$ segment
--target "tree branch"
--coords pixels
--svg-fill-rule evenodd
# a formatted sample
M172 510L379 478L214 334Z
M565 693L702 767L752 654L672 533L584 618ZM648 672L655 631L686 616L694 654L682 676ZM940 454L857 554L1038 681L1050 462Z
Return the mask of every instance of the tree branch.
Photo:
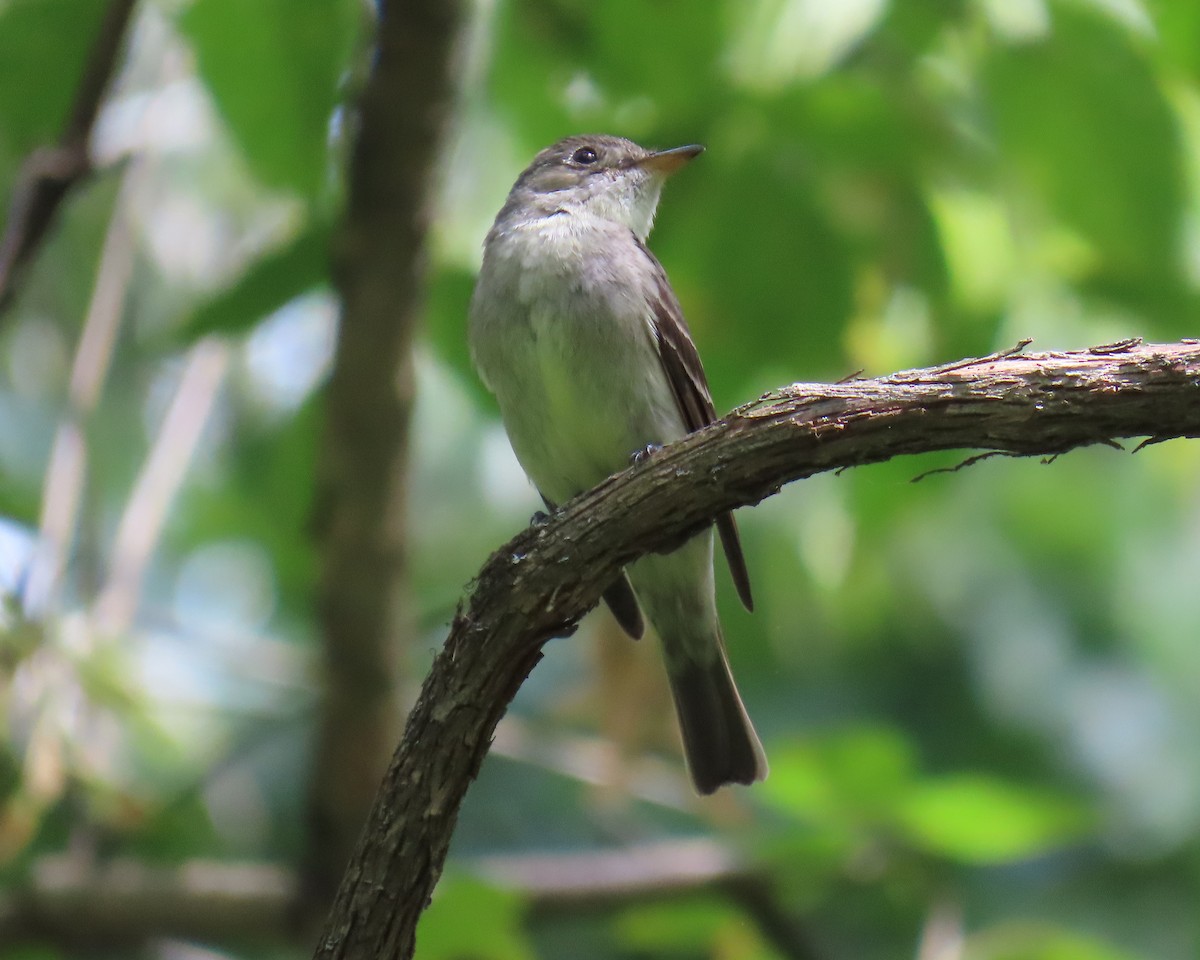
M169 866L124 857L101 863L75 854L42 856L31 865L27 879L0 894L0 943L15 944L25 940L46 940L62 947L139 949L159 937L185 938L219 944L250 940L259 943L287 943L295 937L288 918L298 892L298 877L291 869L271 862L192 860ZM717 840L699 838L665 840L613 850L495 856L465 862L464 871L502 889L518 894L531 909L547 911L619 906L668 898L717 887L741 903L740 886L766 883L762 868L747 862Z
M136 0L111 0L105 11L78 85L64 128L56 145L35 150L26 158L13 193L8 221L0 243L0 313L11 304L19 273L40 247L63 201L72 188L91 172L89 146L92 130L105 94L118 65L119 55Z
M824 471L879 462L904 454L960 448L998 450L1027 455L1057 454L1081 446L1130 436L1200 437L1200 340L1170 345L1146 346L1131 342L1067 353L997 356L844 384L797 384L769 394L572 500L547 523L524 531L489 558L455 617L447 641L431 668L384 780L315 955L319 958L409 958L414 951L416 923L440 874L462 799L487 752L497 723L550 637L570 631L621 567L647 551L669 549L731 508L757 503L788 482Z
M224 863L213 861L192 861L173 868L131 860L118 860L99 866L66 855L37 860L25 885L0 897L0 942L15 945L25 940L44 941L86 952L104 948L140 948L155 937L172 936L226 943L239 940L274 941L285 939L288 928L287 916L297 887L292 872L270 863Z

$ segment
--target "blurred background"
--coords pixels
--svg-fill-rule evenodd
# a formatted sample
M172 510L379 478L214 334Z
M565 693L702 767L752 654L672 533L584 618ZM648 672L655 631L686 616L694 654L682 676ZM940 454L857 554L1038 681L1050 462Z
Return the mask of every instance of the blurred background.
M614 132L658 148L702 141L709 150L668 185L651 243L679 292L721 411L787 382L873 375L1006 349L1028 336L1044 350L1193 336L1200 283L1200 7L1189 0L473 0L465 6L452 71L458 89L427 202L432 224L420 251L428 282L412 347L412 422L372 426L406 460L401 517L388 520L386 648L366 670L385 704L362 730L321 697L342 641L322 611L335 601L328 496L315 494L340 439L325 427L332 367L363 382L393 373L337 353L339 307L326 252L344 206L355 97L371 61L372 7L357 0L144 0L134 8L90 142L96 173L69 195L45 243L15 279L0 317L0 956L304 957L309 942L288 933L287 904L341 818L351 838L403 714L475 570L539 508L465 354L465 316L484 235L511 182L539 148L570 132ZM571 640L553 641L505 721L463 811L447 871L419 933L422 960L894 958L929 960L1183 960L1200 951L1200 445L1175 440L1136 453L1092 447L1049 462L997 459L912 481L967 454L929 456L810 479L739 515L758 606L746 615L719 571L720 602L733 665L772 762L766 783L700 800L688 788L655 641L632 644L598 611ZM108 0L0 0L0 183L11 233L30 156L61 137ZM379 744L356 775L338 769L337 739Z

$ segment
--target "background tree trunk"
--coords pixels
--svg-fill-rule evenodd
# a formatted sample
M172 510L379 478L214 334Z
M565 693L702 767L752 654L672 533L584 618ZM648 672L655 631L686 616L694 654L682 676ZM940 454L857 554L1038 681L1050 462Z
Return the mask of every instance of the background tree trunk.
M373 65L359 105L357 136L350 165L348 209L335 254L335 277L343 305L333 371L326 394L327 422L320 454L318 504L322 571L318 604L324 659L324 691L311 789L311 830L306 885L309 898L323 904L333 892L364 821L402 722L399 694L401 652L411 643L412 623L405 588L405 539L408 432L413 396L412 340L423 305L426 275L425 246L431 190L454 97L455 51L463 19L461 4L442 0L382 3Z

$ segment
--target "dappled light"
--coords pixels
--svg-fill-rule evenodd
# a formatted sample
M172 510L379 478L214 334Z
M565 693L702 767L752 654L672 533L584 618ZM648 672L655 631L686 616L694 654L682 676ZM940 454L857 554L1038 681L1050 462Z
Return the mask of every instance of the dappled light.
M488 558L546 506L522 472L467 350L467 317L486 232L515 178L541 148L571 133L613 133L652 147L707 146L666 185L648 246L665 267L704 362L718 417L790 382L836 383L1011 351L1061 352L1137 338L1153 345L1200 336L1200 17L1185 0L870 0L394 2L255 0L0 0L0 717L0 957L309 957L408 711ZM748 614L721 559L716 589L728 654L771 767L765 782L698 797L690 785L655 635L632 642L601 604L569 636L550 640L501 722L460 812L446 868L416 935L418 960L784 960L1186 960L1200 951L1195 864L1200 845L1200 443L1184 438L1138 447L1137 438L1045 458L997 456L954 470L978 449L926 453L814 475L737 514L756 603ZM435 39L377 54L378 9ZM422 77L373 100L372 70L419 68Z

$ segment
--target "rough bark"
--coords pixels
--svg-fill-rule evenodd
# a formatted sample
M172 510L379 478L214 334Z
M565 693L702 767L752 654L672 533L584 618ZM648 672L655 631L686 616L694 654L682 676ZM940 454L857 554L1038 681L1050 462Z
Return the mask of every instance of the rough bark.
M335 278L343 302L338 342L327 394L327 421L320 458L318 517L322 573L317 604L324 654L324 697L319 721L310 799L311 831L305 883L308 901L327 905L357 838L403 720L398 703L399 661L411 630L404 588L406 491L408 428L413 398L412 338L423 304L427 223L430 189L453 99L454 53L463 19L461 3L444 0L396 0L379 4L380 19L371 70L359 104L356 139L350 164L348 207L335 255Z
M1056 455L1080 446L1142 435L1155 440L1200 435L1200 341L1148 347L1132 341L1078 352L996 356L882 378L832 385L798 384L774 391L571 501L547 523L527 529L490 557L456 615L444 647L433 663L378 795L315 954L319 958L408 958L414 951L416 923L440 874L463 796L487 752L495 726L549 638L569 632L620 568L645 551L667 549L729 509L757 503L787 483L819 472L878 462L905 454L962 448L1022 455Z

